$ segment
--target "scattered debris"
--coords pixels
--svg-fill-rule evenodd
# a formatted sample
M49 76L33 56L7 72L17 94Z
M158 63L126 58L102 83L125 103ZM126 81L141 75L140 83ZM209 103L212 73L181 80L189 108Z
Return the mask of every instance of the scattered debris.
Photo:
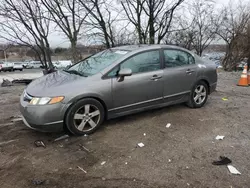
M225 97L221 99L224 101L228 101L229 100Z
M13 140L5 141L4 142L0 142L0 146L8 144L19 140L17 139Z
M20 117L15 117L17 118L14 118L10 121L13 122L18 122L24 120Z
M16 79L11 82L14 84L26 84L27 85L33 81L32 79Z
M168 161L170 164L171 160L171 159L169 159Z
M142 143L138 143L138 146L142 148L142 147L146 146Z
M223 136L217 135L215 139L218 140L223 140L225 136Z
M70 136L66 134L66 135L61 136L55 139L54 142L55 142L65 139L69 137Z
M102 180L105 181L107 179L103 177L102 176Z
M166 126L166 128L170 128L171 124L169 122Z
M35 185L41 185L45 183L45 180L32 180L32 183Z
M125 165L129 164L127 163L129 162L125 162Z
M3 81L1 85L1 87L8 87L13 86L12 82L7 79L3 79Z
M220 160L218 161L213 161L212 164L215 165L227 165L233 162L228 158L223 156L220 156Z
M46 148L46 146L43 141L38 140L34 142L35 146L38 147L42 147Z
M13 125L13 122L9 123L3 124L0 124L0 127L3 127Z
M88 172L84 170L84 169L79 166L76 167L85 173L86 173Z
M145 136L146 136L146 133L142 134Z
M87 137L89 135L85 134L84 137Z
M104 161L100 164L103 165L107 162L105 161Z
M83 149L88 152L90 152L90 150L84 146L80 144L78 145Z
M187 186L190 186L189 182L188 184L187 182Z
M240 175L241 174L236 168L231 165L229 165L227 166L229 171L230 171L231 174Z

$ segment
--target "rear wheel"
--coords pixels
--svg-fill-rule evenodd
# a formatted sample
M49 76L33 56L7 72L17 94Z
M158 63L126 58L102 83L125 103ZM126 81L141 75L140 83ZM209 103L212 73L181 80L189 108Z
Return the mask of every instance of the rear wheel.
M191 108L201 108L206 102L208 98L208 85L203 81L199 81L193 88L191 94L190 93L190 98L188 102L187 101L187 105Z
M104 119L105 113L104 109L102 105L99 101L90 98L86 98L78 101L72 106L71 106L66 115L65 119L65 123L68 130L72 133L76 135L79 135L90 134L96 131L102 123Z

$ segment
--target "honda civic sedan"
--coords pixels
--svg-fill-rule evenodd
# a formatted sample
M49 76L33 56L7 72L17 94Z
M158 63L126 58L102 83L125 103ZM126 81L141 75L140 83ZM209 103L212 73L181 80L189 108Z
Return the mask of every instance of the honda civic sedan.
M194 53L180 47L165 45L134 45L113 48L102 51L75 64L65 70L59 71L49 74L37 79L30 83L21 96L20 103L20 107L24 123L29 127L36 130L45 131L58 131L67 130L76 135L88 134L92 133L98 129L104 120L152 109L159 108L180 103L185 103L192 108L200 108L206 103L209 94L215 91L217 83L217 72L214 64L202 59Z

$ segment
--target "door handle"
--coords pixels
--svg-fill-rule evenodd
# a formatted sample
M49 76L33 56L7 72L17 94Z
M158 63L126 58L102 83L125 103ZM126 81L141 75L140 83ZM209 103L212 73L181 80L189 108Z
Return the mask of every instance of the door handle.
M153 75L151 78L151 80L157 81L158 80L162 78L162 76L157 75Z
M191 74L195 71L189 69L187 71L186 69L186 74Z

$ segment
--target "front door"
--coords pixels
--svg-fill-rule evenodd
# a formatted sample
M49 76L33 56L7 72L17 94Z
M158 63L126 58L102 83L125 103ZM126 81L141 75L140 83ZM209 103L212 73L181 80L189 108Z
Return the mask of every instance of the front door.
M181 50L173 49L165 49L164 52L164 61L165 65L164 74L164 92L163 94L165 103L166 102L176 100L178 100L185 96L187 96L190 92L195 81L197 76L197 70L198 68L196 64L195 65L195 60L193 56L187 52Z
M112 87L113 103L113 107L112 111L120 112L124 112L146 107L157 104L163 102L163 71L160 58L160 54L159 50L152 50L154 51L149 51L137 54L129 58L123 62L119 65L119 69L128 68L132 70L132 75L126 77L123 81L119 82L117 78L112 78Z

